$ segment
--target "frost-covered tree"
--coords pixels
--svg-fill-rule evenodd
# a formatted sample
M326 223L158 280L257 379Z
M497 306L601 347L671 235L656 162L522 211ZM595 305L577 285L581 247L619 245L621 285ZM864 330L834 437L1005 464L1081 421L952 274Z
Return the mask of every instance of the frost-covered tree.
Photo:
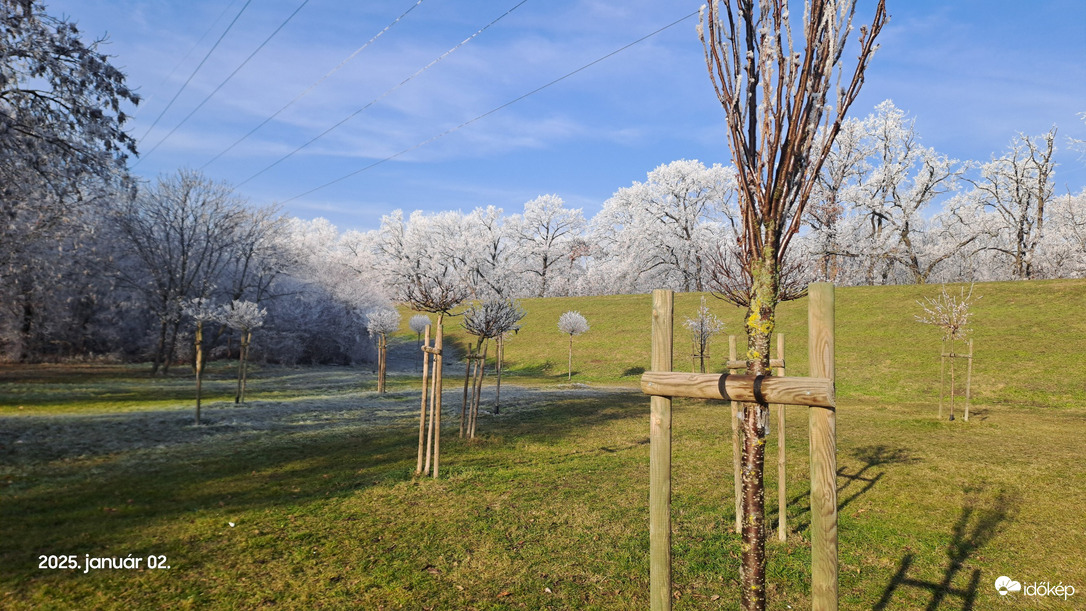
M401 212L397 211L384 217L375 248L382 258L382 265L392 289L398 298L406 302L416 311L436 314L433 376L433 391L431 409L431 438L423 472L430 473L431 457L433 466L432 475L437 479L439 472L443 354L443 320L450 311L469 297L471 288L463 254L462 223L460 213L440 213L429 217L416 211L405 224Z
M921 145L915 130L915 121L908 119L905 113L888 100L878 105L874 113L862 121L868 154L858 180L841 196L850 199L864 226L863 240L859 243L866 252L856 253L865 259L869 282L886 281L895 265L901 267L913 283L927 283L938 265L976 240L978 234L963 235L957 243L939 239L936 231L926 219L930 207L938 198L955 190L961 171L958 162Z
M748 374L763 375L769 371L770 338L774 330L776 308L781 296L781 270L790 243L797 234L822 165L863 82L864 73L875 48L874 41L887 18L884 1L879 0L871 24L860 29L856 64L846 71L842 59L850 37L855 10L855 0L815 0L805 3L801 38L794 38L787 1L709 0L699 26L711 80L726 117L728 140L736 170L738 201L742 219L739 258L750 279L747 322ZM745 409L743 463L743 510L744 520L741 571L742 608L746 611L765 609L764 425L768 418L768 405L746 404Z
M422 335L426 328L426 327L432 325L429 317L423 314L416 314L409 319L409 328L417 333L417 347L421 348ZM419 354L422 354L420 350Z
M392 308L381 308L370 311L366 316L366 327L371 337L376 337L377 341L378 362L377 367L378 376L377 393L384 393L387 369L387 356L388 336L394 333L399 329L401 317L398 311Z
M89 180L123 186L127 154L135 153L135 142L123 129L127 118L123 106L138 103L140 97L125 84L125 75L109 62L109 58L98 49L104 40L85 41L74 23L46 14L44 3L37 0L0 0L0 273L14 259L25 256L31 245L54 238L54 232L80 217L78 209L100 204L85 188Z
M711 254L722 240L735 241L738 218L733 202L734 179L732 171L717 164L709 167L696 160L677 160L648 172L647 180L620 189L604 203L603 209L592 221L592 240L610 265L609 274L623 276L639 289L670 287L687 292L703 290Z
M569 345L568 368L567 379L571 381L572 369L572 358L573 340L574 336L582 334L589 330L589 325L585 317L577 311L567 311L560 316L558 323L558 328L561 332L569 335Z
M1002 254L1012 276L1017 279L1028 279L1036 277L1036 255L1045 231L1046 209L1054 198L1053 174L1056 128L1035 139L1021 133L1013 140L1006 154L981 166L979 178L970 179L976 197L985 210L994 213L997 221L997 237L987 248Z
M153 186L141 188L137 197L118 206L115 221L128 249L128 260L120 263L121 276L126 284L141 292L159 322L152 371L156 373L161 366L166 372L174 358L181 321L181 304L189 299L209 297L229 265L238 229L245 217L244 203L229 186L213 181L194 171L179 171L175 175L162 175Z
M510 218L509 223L515 243L519 270L525 277L531 295L539 297L567 294L572 280L573 256L585 226L582 210L565 208L563 200L556 195L543 195L526 203L522 214Z
M222 307L219 312L218 321L231 328L239 331L241 338L239 354L238 381L235 403L244 403L247 374L247 364L253 329L263 326L267 311L254 302L234 300L229 304Z

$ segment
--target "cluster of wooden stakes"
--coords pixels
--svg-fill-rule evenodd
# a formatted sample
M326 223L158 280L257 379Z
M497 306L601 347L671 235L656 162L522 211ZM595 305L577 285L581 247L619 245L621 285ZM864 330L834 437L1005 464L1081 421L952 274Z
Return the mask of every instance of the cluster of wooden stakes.
M746 368L746 363L737 361L734 338L730 343L729 373L719 374L673 373L673 290L657 290L653 292L651 369L641 377L641 390L650 396L650 480L649 500L650 520L650 600L653 611L671 610L672 597L671 560L671 405L673 397L682 397L730 401L736 483L736 528L742 528L739 486L739 438L736 423L739 402L777 406L779 443L780 499L778 538L786 538L784 483L784 408L789 405L809 407L810 463L811 482L812 610L829 611L838 609L836 446L836 400L834 386L834 292L832 283L815 283L809 286L809 351L810 377L784 377L783 337L778 336L778 358L770 361L778 374L770 377L732 374L730 370Z

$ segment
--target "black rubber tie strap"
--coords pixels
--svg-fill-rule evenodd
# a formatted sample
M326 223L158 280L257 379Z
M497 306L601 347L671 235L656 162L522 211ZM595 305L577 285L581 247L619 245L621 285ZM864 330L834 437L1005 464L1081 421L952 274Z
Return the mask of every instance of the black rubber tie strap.
M755 377L753 384L753 393L756 402L761 405L767 405L768 402L762 392L761 388L763 380L766 376L763 375L759 375Z
M718 380L718 390L724 401L725 400L731 400L726 390L726 380L730 373L723 373Z

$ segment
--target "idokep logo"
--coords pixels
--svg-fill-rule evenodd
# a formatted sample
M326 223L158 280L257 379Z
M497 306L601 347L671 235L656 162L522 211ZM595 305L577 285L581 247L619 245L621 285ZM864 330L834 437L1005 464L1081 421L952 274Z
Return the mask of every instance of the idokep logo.
M1014 592L1022 592L1024 596L1039 597L1056 596L1066 600L1075 594L1076 590L1073 585L1064 585L1061 581L1058 585L1053 585L1048 582L1034 582L1023 587L1021 583L1005 576L1000 576L995 582L995 587L1001 596L1005 596L1009 593Z
M1008 592L1016 592L1021 591L1022 587L1020 583L1012 580L1008 577L1004 576L1000 576L995 582L995 586L1000 595L1004 596L1008 594Z

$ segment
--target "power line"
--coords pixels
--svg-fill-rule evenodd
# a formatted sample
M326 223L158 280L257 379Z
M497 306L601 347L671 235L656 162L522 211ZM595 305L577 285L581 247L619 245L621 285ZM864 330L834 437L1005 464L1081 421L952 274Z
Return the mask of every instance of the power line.
M219 15L208 27L198 40L193 44L182 58L175 65L171 70L155 87L156 90L160 89L179 69L217 25L238 0L231 0L231 2L223 8ZM137 107L136 111L133 115L134 119L138 115L141 108ZM148 98L148 102L152 98Z
M186 87L222 41L249 5L252 0L247 0L240 10L204 57L165 107L140 139L139 142L143 141L154 127L155 127ZM138 161L133 165L138 165Z
M282 107L263 121L204 164L200 169L204 169L234 148L299 100L310 92L343 67L362 51L395 25L421 4L425 0L417 0L417 2L365 43L353 52L336 66Z
M415 145L354 171L285 200L277 203L285 204L333 185L422 147L495 113L568 78L654 36L695 16L699 13L695 11L679 19L618 49L607 54L539 87L473 118Z
M235 186L240 187L286 160L342 125L424 72L478 36L493 25L527 2L529 0L523 0L519 3L441 55L376 98L292 151L247 178Z
M310 0L303 0L299 6L269 35L217 86L167 134L151 149L144 154L141 160L155 151L162 144L167 140L190 118L198 111L228 82L277 34L294 18Z

